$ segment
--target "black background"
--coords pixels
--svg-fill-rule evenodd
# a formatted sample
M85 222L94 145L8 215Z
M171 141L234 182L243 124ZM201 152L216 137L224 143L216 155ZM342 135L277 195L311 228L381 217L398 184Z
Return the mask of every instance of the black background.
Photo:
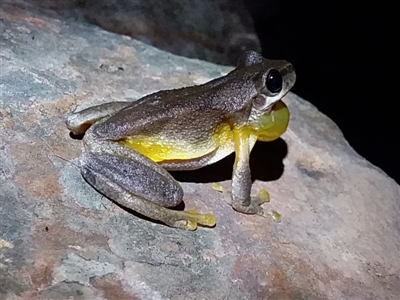
M254 19L256 29L262 44L264 56L270 58L283 58L294 64L297 74L297 80L293 92L311 102L338 125L351 145L358 153L383 170L400 184L400 169L399 165L400 145L399 122L400 116L399 95L400 81L398 60L400 53L398 44L400 39L399 22L400 15L399 1L321 1L252 1L246 3Z

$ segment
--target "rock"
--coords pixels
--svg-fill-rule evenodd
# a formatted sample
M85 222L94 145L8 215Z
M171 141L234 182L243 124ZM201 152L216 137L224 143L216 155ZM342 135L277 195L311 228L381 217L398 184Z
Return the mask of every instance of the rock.
M397 299L400 292L400 188L395 182L352 150L336 126L307 102L290 93L285 100L291 112L291 121L288 131L278 141L258 144L251 157L255 191L265 187L271 194L271 201L266 207L282 214L282 222L276 223L271 219L237 213L224 201L226 195L212 190L212 182L218 182L228 190L233 157L199 171L174 174L183 182L186 207L216 214L218 221L216 228L188 232L167 227L141 218L122 209L100 195L83 180L74 164L82 149L82 141L72 139L64 124L64 116L69 111L112 100L132 100L157 90L197 84L226 73L230 68L171 55L128 38L109 33L82 22L66 21L51 11L29 9L20 1L16 4L3 1L1 8L0 53L1 57L0 138L0 299L336 299Z
M195 58L225 65L235 65L240 54L246 50L261 51L261 44L255 31L252 18L246 6L242 0L170 0L166 1L148 0L29 0L37 6L53 9L63 16L72 19L82 21L89 21L109 31L130 36L145 43L175 54L191 58ZM268 4L268 12L263 12L263 19L272 18L271 12L276 5L270 0Z

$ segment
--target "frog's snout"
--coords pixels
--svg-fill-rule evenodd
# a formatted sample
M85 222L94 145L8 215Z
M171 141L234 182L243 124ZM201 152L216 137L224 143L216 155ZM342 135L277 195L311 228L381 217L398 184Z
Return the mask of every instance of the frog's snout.
M292 88L296 81L296 74L294 66L291 63L287 62L286 63L280 71L282 76L284 79L283 81L285 82L287 86L286 89L289 90Z

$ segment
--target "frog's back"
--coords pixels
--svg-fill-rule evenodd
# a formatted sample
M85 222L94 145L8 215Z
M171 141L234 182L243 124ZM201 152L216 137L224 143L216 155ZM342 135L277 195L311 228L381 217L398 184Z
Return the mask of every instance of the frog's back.
M161 91L147 96L126 107L105 121L96 125L94 131L98 138L118 141L126 146L139 152L156 161L194 160L214 155L218 152L220 157L222 147L224 157L233 151L232 140L232 131L234 127L248 121L249 109L240 106L248 102L242 100L250 98L251 84L232 73L202 85L174 90Z
M230 77L224 77L207 83L203 85L173 90L161 91L144 97L121 110L102 123L96 125L95 131L98 138L113 140L119 140L131 136L147 134L163 133L164 136L175 136L180 139L201 139L213 133L222 122L228 122L232 123L239 122L238 118L246 118L242 110L236 102L241 103L237 100L243 97L239 89L246 90L244 84L238 80L234 80ZM226 83L228 78L229 84Z

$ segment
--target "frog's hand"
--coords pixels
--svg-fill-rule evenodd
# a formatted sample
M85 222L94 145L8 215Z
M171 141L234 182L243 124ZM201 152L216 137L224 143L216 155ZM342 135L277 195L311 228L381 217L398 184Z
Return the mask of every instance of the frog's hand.
M264 215L264 211L260 206L260 200L251 198L251 185L252 187L251 174L249 160L251 149L254 143L251 138L249 130L234 130L233 136L235 151L235 160L232 179L232 207L236 210L248 214L255 214Z
M130 102L110 102L87 108L79 112L75 112L67 116L66 123L67 128L74 134L77 135L85 133L88 128L96 122L100 120L108 117L114 114L119 111L123 108L130 104Z

